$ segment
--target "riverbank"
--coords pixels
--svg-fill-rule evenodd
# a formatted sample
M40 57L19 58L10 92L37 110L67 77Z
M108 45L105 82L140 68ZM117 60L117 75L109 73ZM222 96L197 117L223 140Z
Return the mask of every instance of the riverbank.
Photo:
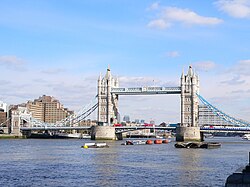
M26 137L14 135L8 134L0 134L0 139L22 139Z

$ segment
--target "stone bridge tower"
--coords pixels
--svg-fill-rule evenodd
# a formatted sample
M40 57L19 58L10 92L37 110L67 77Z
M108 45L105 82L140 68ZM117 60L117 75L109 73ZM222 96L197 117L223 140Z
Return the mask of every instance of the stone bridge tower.
M187 76L182 73L181 80L181 122L180 127L177 127L177 131L176 140L179 141L201 141L200 128L198 125L198 117L199 103L197 93L199 93L199 79L198 74L197 76L190 65L188 71Z
M106 74L103 78L100 74L100 76L98 80L98 114L97 119L99 123L99 124L108 125L110 126L111 125L115 123L117 123L118 115L118 95L114 94L112 94L111 89L119 86L118 78L113 78L110 71L110 68L108 67Z

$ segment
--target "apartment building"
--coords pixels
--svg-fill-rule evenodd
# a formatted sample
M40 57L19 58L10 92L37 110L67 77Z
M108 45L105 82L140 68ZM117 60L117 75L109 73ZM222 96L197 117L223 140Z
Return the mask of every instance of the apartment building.
M51 96L48 96L44 95L33 101L28 101L27 103L27 107L32 114L33 117L38 120L49 123L54 123L63 119L67 117L73 113L73 111L69 111L68 109L63 107L63 106L58 100Z

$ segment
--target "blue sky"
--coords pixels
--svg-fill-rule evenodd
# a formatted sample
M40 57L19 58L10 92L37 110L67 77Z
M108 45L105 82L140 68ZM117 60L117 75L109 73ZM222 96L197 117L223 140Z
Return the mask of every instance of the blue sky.
M0 68L1 72L0 83L0 99L9 104L15 104L32 100L44 94L56 96L67 108L76 110L89 102L96 94L96 81L100 72L104 74L109 63L113 75L119 77L121 86L148 86L152 85L165 86L178 86L182 69L186 70L190 64L195 68L201 79L201 95L219 108L233 116L249 120L250 86L250 48L249 44L250 34L250 0L218 0L210 1L178 0L156 1L146 0L142 1L114 0L0 0ZM180 117L179 113L179 96L132 96L120 98L120 114L125 115L130 115L132 119L136 118L148 120L152 119L158 122L178 122Z

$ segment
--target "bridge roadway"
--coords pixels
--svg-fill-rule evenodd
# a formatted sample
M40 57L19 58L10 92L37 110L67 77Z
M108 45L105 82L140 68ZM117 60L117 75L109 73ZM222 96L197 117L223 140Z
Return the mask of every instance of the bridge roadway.
M250 127L211 127L213 128L206 127L202 127L200 128L201 132L210 133L219 132L223 132L242 133L250 133ZM79 126L73 127L67 126L63 127L49 126L45 126L41 127L21 127L20 130L23 131L30 131L49 130L55 131L58 130L90 130L91 128L91 126ZM161 130L174 130L177 128L173 127L161 127L143 126L124 126L120 127L115 127L117 133L119 133L136 130L150 129Z
M111 88L111 93L119 95L144 95L161 94L181 94L181 87L137 87L133 88Z

